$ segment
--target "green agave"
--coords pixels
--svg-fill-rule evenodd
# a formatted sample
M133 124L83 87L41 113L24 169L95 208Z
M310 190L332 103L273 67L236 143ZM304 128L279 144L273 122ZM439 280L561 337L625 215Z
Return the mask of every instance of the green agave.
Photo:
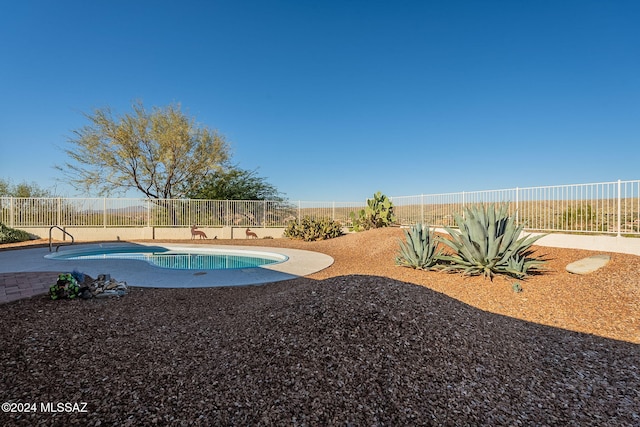
M440 256L441 260L451 262L444 267L444 271L461 270L468 275L477 275L482 274L486 277L491 278L496 274L505 274L520 278L526 276L528 271L535 269L545 261L530 258L532 244L543 236L528 236L520 237L524 225L515 226L515 217L508 217L508 204L502 204L498 209L493 203L487 207L483 205L464 208L464 217L456 213L455 220L460 230L454 230L448 227L444 227L451 236L451 240L447 239L440 239L441 242L454 250L454 255Z
M399 240L400 247L400 251L395 260L397 265L426 270L434 268L442 252L437 249L439 242L435 239L433 231L426 225L420 224L416 224L404 231L406 241Z

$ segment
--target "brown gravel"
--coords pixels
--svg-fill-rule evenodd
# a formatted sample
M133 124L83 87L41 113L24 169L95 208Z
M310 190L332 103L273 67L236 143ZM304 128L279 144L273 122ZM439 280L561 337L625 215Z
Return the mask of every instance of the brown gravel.
M585 277L566 273L565 265L595 252L538 247L538 254L548 259L547 272L519 281L524 292L512 291L513 279L465 278L457 274L415 271L393 265L401 230L393 228L354 234L328 241L308 243L282 239L215 242L301 248L333 255L334 265L307 278L244 288L181 289L134 288L128 296L116 300L51 301L41 296L0 305L1 402L37 403L37 413L0 413L0 425L133 425L309 425L400 426L409 425L640 426L640 257L613 253L609 265ZM87 413L41 413L42 402L87 402Z

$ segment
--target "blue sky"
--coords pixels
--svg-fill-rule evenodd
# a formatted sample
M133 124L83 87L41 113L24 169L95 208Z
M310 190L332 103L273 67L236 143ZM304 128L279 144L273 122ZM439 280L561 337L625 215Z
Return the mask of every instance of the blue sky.
M269 1L136 1L132 0L26 1L3 4L0 19L0 177L15 182L33 182L67 196L83 196L59 181L64 178L52 167L67 160L63 150L72 131L88 123L81 113L108 106L118 113L130 112L132 103L140 99L147 108L179 102L187 115L225 135L232 147L233 162L245 169L254 169L293 201L360 201L378 191L395 196L640 179L640 1L574 0L328 1L281 0Z

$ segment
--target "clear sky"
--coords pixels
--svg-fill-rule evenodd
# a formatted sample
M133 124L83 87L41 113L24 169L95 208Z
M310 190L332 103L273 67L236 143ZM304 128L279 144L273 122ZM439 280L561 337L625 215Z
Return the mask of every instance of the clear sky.
M67 196L85 196L57 181L64 177L52 167L67 160L63 150L72 131L88 123L81 113L108 106L120 114L130 112L133 101L141 100L147 108L179 102L188 115L225 135L232 145L234 163L244 169L254 169L293 201L360 201L378 191L395 196L640 179L640 0L499 0L381 1L371 0L171 1L113 0L6 1L0 9L0 177L14 182L33 182Z

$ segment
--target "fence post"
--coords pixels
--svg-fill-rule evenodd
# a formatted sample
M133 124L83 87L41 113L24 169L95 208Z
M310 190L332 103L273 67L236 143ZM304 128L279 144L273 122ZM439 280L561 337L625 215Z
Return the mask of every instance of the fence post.
M301 211L301 202L299 199L298 204L298 224L301 224L301 217L300 219Z
M421 202L420 207L421 207L420 224L425 223L424 212L424 194L421 194Z
M264 200L263 201L263 228L266 228L266 221L267 203L266 199Z
M9 198L10 202L10 219L9 223L11 228L14 228L15 226L15 208L14 197L11 197Z
M61 199L59 196L57 199L57 218L56 225L60 225L61 223Z
M519 187L516 187L516 199L515 203L516 215L516 219L515 223L519 225Z
M107 224L107 206L106 197L104 197L103 200L103 228L106 228Z
M621 181L619 178L618 182L618 186L617 209L617 237L621 237Z
M332 220L335 221L335 201L333 201L332 204Z
M9 222L8 220L9 227L14 228L14 204L13 199L15 198L11 196L11 197L7 198L9 199Z
M151 227L151 209L150 202L149 198L148 198L144 200L144 204L146 205L146 209L147 217L146 219L147 227Z

